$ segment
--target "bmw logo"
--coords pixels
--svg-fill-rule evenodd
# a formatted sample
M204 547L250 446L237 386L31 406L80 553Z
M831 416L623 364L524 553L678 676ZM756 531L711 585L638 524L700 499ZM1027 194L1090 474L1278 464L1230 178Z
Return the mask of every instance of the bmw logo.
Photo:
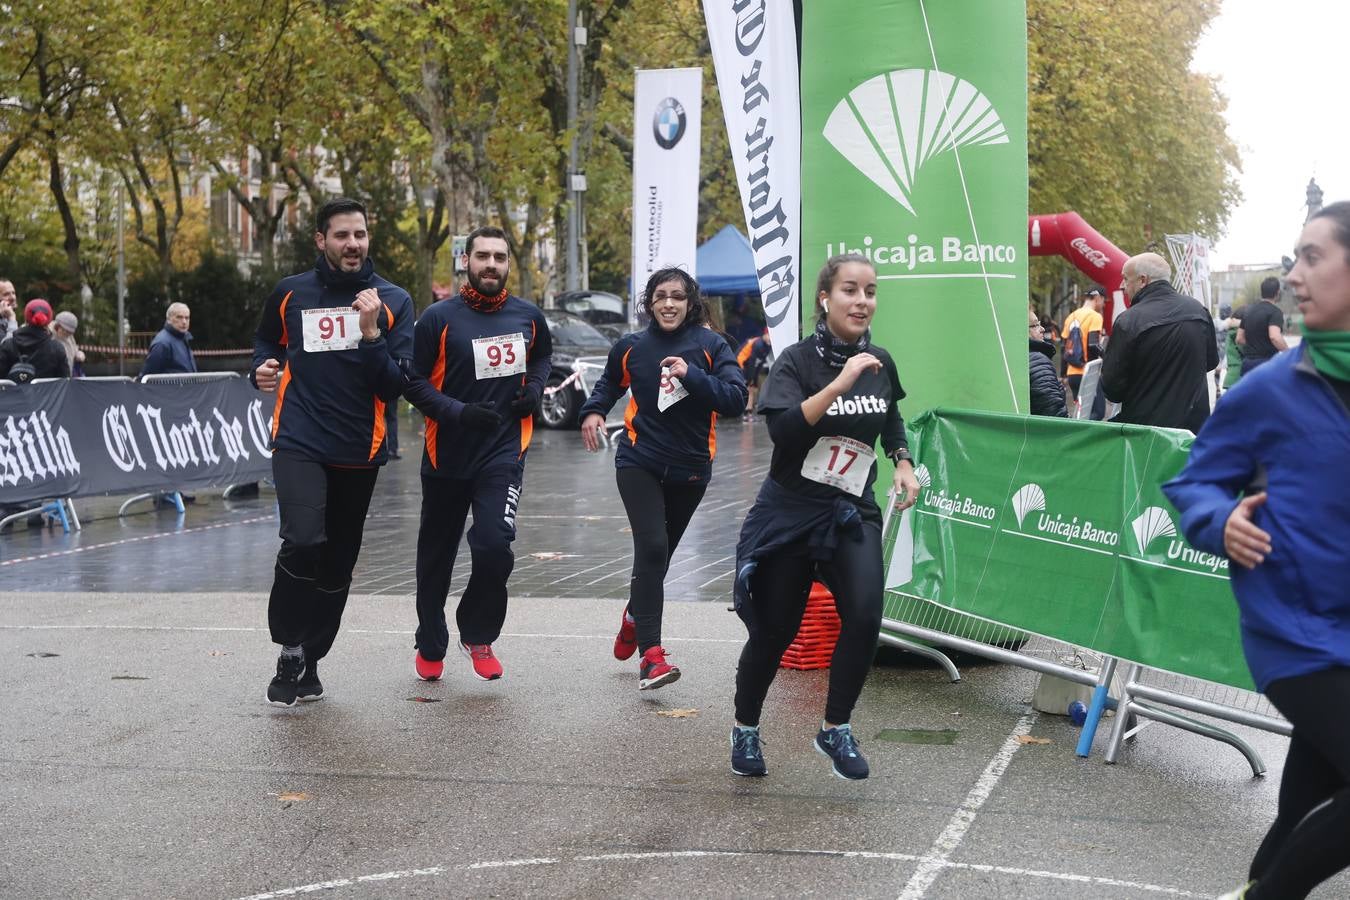
M682 104L673 97L667 97L658 104L653 121L653 131L656 142L664 149L671 149L680 141L686 131L686 115Z

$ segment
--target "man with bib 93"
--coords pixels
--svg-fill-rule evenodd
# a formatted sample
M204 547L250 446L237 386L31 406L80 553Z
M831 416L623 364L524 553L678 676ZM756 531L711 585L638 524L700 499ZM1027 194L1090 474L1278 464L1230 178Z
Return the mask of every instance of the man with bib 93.
M832 657L825 715L813 747L829 758L835 776L854 780L868 777L869 768L851 731L850 719L875 653L882 618L883 580L880 509L874 498L877 442L895 465L894 484L900 509L913 505L919 491L898 406L904 395L894 362L886 351L870 343L870 323L876 311L877 276L871 262L857 253L831 257L818 276L816 333L784 350L761 392L758 411L766 416L773 447L769 474L744 522L738 543L734 592L736 610L750 632L738 664L735 699L736 722L731 734L732 772L756 777L767 774L759 735L760 711L781 659L799 629L813 579L819 577L833 593L842 628Z
M473 567L456 612L460 649L469 659L476 678L498 680L504 672L491 647L501 632L507 609L507 580L515 564L512 550L526 454L532 435L533 418L550 369L551 339L544 315L535 304L508 293L509 251L505 233L497 227L480 227L467 237L464 259L468 277L459 294L432 304L416 322L413 372L405 396L426 416L425 443L421 472L423 495L416 561L418 621L415 668L422 680L439 680L449 642L445 610L454 561L470 507L475 521L467 534Z
M298 700L319 700L323 693L316 666L333 644L345 606L378 471L388 458L385 440L385 406L399 397L412 356L414 308L408 292L376 275L368 258L369 238L364 207L357 200L337 199L324 204L317 216L316 243L320 254L313 270L281 280L266 301L256 335L251 379L262 392L276 392L272 431L272 463L280 516L280 548L268 607L271 636L283 648L266 699L275 705L290 706Z

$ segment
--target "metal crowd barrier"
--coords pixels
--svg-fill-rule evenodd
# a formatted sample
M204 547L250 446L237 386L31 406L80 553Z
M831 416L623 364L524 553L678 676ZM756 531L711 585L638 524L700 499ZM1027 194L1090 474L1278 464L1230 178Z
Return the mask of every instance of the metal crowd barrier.
M1100 722L1109 709L1115 713L1104 756L1106 764L1117 763L1124 743L1135 738L1148 722L1159 722L1227 744L1244 754L1255 776L1263 776L1267 769L1258 752L1240 736L1220 726L1185 715L1177 710L1288 736L1292 728L1265 698L1257 693L1128 662L1123 678L1117 678L1118 660L1041 635L958 610L888 587L885 592L888 614L882 620L881 642L926 656L942 666L954 683L960 679L959 670L944 650L955 651L1031 670L1093 689L1075 755L1088 758ZM889 568L903 516L893 514L895 493L888 495L883 521L883 554Z

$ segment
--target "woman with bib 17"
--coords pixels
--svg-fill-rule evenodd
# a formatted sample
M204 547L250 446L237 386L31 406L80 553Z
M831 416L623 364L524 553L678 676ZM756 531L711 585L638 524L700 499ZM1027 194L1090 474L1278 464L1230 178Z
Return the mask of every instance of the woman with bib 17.
M900 510L913 504L919 492L898 405L904 395L893 359L870 341L870 326L876 310L877 275L870 261L857 253L832 256L818 276L816 333L784 350L761 392L758 411L765 415L774 446L769 473L743 525L736 553L735 606L750 633L738 665L735 700L736 722L731 734L732 772L758 777L767 774L759 733L761 708L782 657L800 627L812 581L818 578L832 590L842 627L831 662L826 713L813 747L831 760L833 774L845 779L865 779L870 772L849 724L876 649L882 614L883 586L881 511L874 497L877 442L895 465L894 485Z

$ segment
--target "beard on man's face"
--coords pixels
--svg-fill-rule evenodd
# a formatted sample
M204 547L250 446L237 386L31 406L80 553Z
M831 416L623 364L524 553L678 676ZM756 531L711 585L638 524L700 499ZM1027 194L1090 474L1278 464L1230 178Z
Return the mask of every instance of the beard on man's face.
M470 270L468 274L468 280L472 288L485 296L494 296L500 292L504 285L508 271L504 268L500 269L494 265L485 267L477 272Z

